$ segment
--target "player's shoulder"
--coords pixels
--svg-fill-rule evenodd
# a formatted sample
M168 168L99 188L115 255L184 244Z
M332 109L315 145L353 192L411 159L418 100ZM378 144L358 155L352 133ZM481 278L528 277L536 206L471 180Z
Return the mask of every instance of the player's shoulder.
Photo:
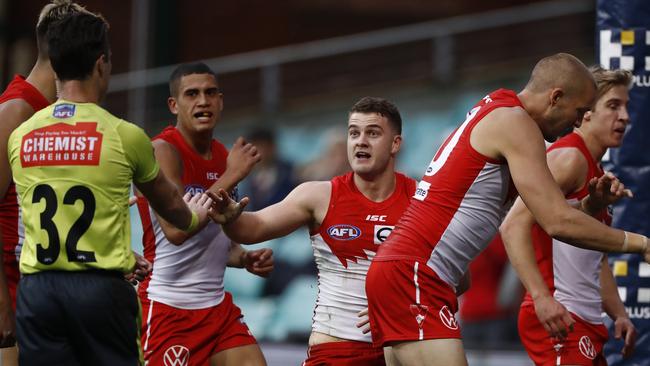
M308 181L300 184L294 189L294 191L308 195L313 194L317 194L331 191L332 183L331 181Z
M5 124L8 121L16 126L32 117L35 111L29 103L23 99L10 99L0 104L0 116Z
M579 148L570 146L564 146L551 150L547 152L547 162L550 168L554 170L561 170L582 176L588 171L588 163L587 159Z
M181 160L180 152L178 150L175 145L164 139L157 138L152 140L152 147L153 145L155 155L157 160L167 161L172 160Z

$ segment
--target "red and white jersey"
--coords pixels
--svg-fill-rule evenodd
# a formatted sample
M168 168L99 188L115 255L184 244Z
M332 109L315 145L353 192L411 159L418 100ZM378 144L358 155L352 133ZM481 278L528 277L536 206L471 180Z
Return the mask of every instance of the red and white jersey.
M602 301L600 281L601 263L603 256L602 252L579 248L550 237L537 223L533 228L532 235L538 265L544 280L556 299L570 311L589 323L596 324L602 323ZM563 148L576 148L582 153L589 164L584 186L578 191L566 196L568 202L573 205L589 194L588 181L594 177L601 177L604 173L600 166L593 158L580 135L574 132L562 138L549 147L548 151ZM611 217L606 209L595 217L607 225L611 224ZM523 304L531 304L532 300L528 293Z
M331 179L332 191L327 213L319 228L311 233L311 240L319 276L318 293L312 328L314 331L349 340L371 342L371 335L362 333L355 325L358 321L357 313L367 307L367 300L365 290L365 282L367 271L379 245L383 243L391 232L396 222L408 206L416 187L416 181L399 173L395 173L396 182L395 189L391 196L382 202L374 202L365 197L357 188L351 172Z
M220 226L210 220L207 226L180 245L175 245L167 240L152 209L144 198L139 198L138 205L143 227L144 256L154 264L152 274L139 286L139 295L144 299L152 300L182 309L200 309L218 305L224 299L224 286L223 279L232 241L223 233ZM153 139L161 139L173 145L182 159L183 168L182 181L185 191L194 194L206 191L226 170L227 149L216 140L212 141L212 158L207 160L200 156L187 144L178 130L174 127L168 127Z
M4 268L11 286L15 286L19 278L18 264L21 250L24 239L24 229L18 204L16 191L14 183L12 181L3 199L0 203L0 227L2 232ZM24 77L17 74L0 97L0 104L15 99L21 99L25 101L32 107L35 112L47 107L50 103L35 87L26 81Z
M458 285L460 279L467 270L469 264L488 244L495 234L505 214L511 205L516 194L507 163L484 156L471 146L470 137L472 130L489 112L502 107L523 107L514 91L499 89L485 97L471 109L466 119L446 140L435 155L418 186L411 204L396 226L389 240L382 247L374 260L412 259L424 260L442 280L454 287Z

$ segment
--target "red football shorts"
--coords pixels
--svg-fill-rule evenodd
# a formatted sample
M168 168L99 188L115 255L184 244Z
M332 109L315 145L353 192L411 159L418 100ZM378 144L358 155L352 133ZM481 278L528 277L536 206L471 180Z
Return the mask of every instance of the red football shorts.
M389 346L391 342L451 338L461 338L459 325L455 318L455 314L458 308L458 304L454 289L448 284L440 279L435 272L422 261L410 260L396 260L380 261L374 260L369 269L366 281L366 293L368 298L370 327L373 339L373 344L377 347Z
M233 303L231 294L226 292L224 299L219 305L209 308L192 310L180 309L150 300L142 302L143 314L143 321L142 341L145 363L149 366L166 366L170 365L201 366L209 364L210 357L224 350L237 347L256 343L255 339L243 321L243 316L239 308Z
M309 347L307 360L303 361L303 366L386 366L382 347L374 347L370 343L354 341L347 341L345 342L332 342L324 343Z
M518 322L519 335L523 345L532 361L538 366L574 365L585 366L606 366L607 362L603 354L603 346L609 337L606 327L601 324L592 324L583 320L573 313L570 313L576 322L573 331L569 332L567 338L563 341L557 340L550 336L538 319L532 304L521 305Z

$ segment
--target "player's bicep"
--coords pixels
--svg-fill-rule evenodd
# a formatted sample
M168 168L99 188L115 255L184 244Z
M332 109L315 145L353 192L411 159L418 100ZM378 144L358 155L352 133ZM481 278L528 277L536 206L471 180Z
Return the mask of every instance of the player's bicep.
M568 206L560 189L554 179L547 165L545 147L541 133L534 122L524 120L517 123L512 123L509 127L501 140L500 151L507 161L513 181L524 203L544 229L555 223L559 213Z
M156 140L152 143L154 150L154 156L159 165L161 170L164 174L173 184L179 188L179 193L184 194L184 191L182 183L182 178L183 170L182 161L178 152L173 145L161 140Z

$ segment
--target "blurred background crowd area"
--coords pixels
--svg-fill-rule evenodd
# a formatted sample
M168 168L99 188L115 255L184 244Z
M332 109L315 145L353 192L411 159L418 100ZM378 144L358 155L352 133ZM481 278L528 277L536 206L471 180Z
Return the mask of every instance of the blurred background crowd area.
M347 111L361 96L380 96L395 102L402 113L404 143L398 159L398 169L418 179L444 137L463 120L466 112L480 98L498 86L518 90L524 86L529 71L539 58L557 52L570 52L589 64L594 61L594 0L523 1L519 0L402 0L299 0L273 1L255 0L225 1L81 0L90 10L102 13L111 24L113 76L104 107L114 114L143 127L151 137L175 121L167 108L168 76L177 63L201 60L207 63L220 75L219 82L224 94L225 111L214 136L229 147L237 136L245 136L261 148L263 160L239 188L241 195L251 196L253 210L281 200L295 185L306 180L326 180L349 169L345 150ZM227 270L226 283L256 337L264 341L307 341L317 289L317 277L308 232L304 229L281 239L259 245L275 249L276 272L266 281L237 269ZM522 290L510 273L503 248L489 247L473 265L475 275L471 291L462 297L460 316L468 349L518 349L515 318ZM0 83L3 90L14 74L28 74L36 57L34 26L38 13L47 0L0 0ZM141 251L141 229L137 211L132 212L134 248Z

